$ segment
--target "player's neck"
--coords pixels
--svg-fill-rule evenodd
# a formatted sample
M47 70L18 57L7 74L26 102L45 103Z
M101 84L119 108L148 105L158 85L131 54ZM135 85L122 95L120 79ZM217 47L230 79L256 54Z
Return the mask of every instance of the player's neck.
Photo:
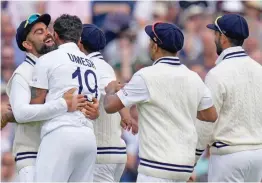
M160 53L162 54L158 54L155 58L154 61L155 61L163 57L177 57L177 53L171 54L173 53Z
M84 50L80 50L86 54L84 55L87 55L91 53L91 52L86 51L88 50L82 49Z
M36 53L38 52L31 50L33 51L27 51L27 53L29 53L33 55L38 58L43 55Z
M57 46L58 46L68 43L75 43L71 41L65 41L60 39L56 41Z

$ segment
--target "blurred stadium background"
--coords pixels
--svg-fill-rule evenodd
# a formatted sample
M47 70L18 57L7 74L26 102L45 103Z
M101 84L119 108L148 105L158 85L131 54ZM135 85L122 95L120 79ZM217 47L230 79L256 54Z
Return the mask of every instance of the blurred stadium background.
M127 82L135 72L141 68L151 64L147 49L149 39L144 32L145 25L153 23L157 21L171 22L176 24L183 29L185 37L185 42L183 50L179 52L179 56L183 63L191 69L198 73L203 79L208 71L213 67L217 56L214 41L214 33L206 28L207 24L214 21L217 16L227 13L236 13L244 15L248 21L250 32L250 36L245 42L244 47L248 54L258 62L262 64L262 0L256 1L112 1L10 1L1 1L1 107L8 102L8 98L5 92L5 87L14 70L24 60L25 56L24 52L20 51L15 40L16 29L22 20L25 20L31 14L36 12L41 13L49 13L54 21L60 15L66 13L79 16L83 23L91 23L95 24L105 32L107 40L107 45L103 52L105 58L114 68L118 78L123 82ZM1 150L2 164L1 162L2 175L1 180L7 181L13 174L14 166L11 155L12 140L14 135L14 124L9 124L1 132ZM208 158L208 152L206 152L199 162L194 173L194 177L196 181L206 181ZM122 178L123 181L131 181L135 179L135 170L130 172L126 172ZM135 164L134 158L130 158L131 163ZM130 165L131 169L137 167ZM137 148L134 144L133 148Z

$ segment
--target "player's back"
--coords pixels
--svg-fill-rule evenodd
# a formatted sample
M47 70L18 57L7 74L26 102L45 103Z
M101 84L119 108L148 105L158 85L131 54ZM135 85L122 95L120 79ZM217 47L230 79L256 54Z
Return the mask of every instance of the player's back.
M262 137L261 133L262 127L262 116L261 112L262 104L262 97L261 99L262 91L262 66L254 60L247 56L245 57L231 58L224 60L209 72L206 81L209 87L213 89L214 83L211 83L210 77L215 77L220 87L214 92L219 92L220 98L216 100L217 104L221 99L223 103L219 111L219 117L214 128L212 140L218 143L222 142L228 146L215 150L215 153L234 152L242 151L242 149L255 149L262 147ZM215 142L213 146L216 146Z
M100 95L98 89L98 78L93 62L87 59L84 53L80 51L76 44L72 43L67 43L62 45L56 50L49 53L41 57L38 64L42 66L43 74L47 76L46 80L47 84L48 93L46 98L46 102L51 100L55 100L63 96L65 92L72 88L77 88L76 94L82 94L98 98L99 99ZM57 117L47 121L44 123L41 136L61 126L69 125L76 126L87 126L93 128L92 120L88 119L79 111L73 112L68 112L63 115Z
M164 63L158 63L152 66L144 68L138 71L144 80L150 96L149 101L136 105L139 113L139 151L140 161L139 172L147 175L178 180L187 180L192 172L195 159L195 151L197 140L197 136L195 126L195 122L199 103L203 94L205 86L200 77L195 73L191 71L184 65L171 65Z
M92 60L99 73L100 79L100 85L99 89L101 93L99 108L100 115L96 120L94 124L94 130L96 137L97 147L97 153L98 151L96 162L99 163L107 163L111 164L118 163L126 163L126 149L124 140L120 138L122 133L119 123L121 120L119 113L107 114L104 108L103 102L105 95L105 87L112 81L116 80L115 74L113 68L103 59L102 55L98 52L94 52L86 56L91 60Z

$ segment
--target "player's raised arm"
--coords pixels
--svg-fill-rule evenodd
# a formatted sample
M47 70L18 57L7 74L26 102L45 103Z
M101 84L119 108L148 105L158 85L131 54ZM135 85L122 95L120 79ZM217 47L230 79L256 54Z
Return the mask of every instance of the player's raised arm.
M123 87L116 81L112 81L112 83L111 81L105 89L106 93L106 95L104 101L104 107L106 112L109 113L113 113L117 112L123 108L125 107L119 98L115 93L121 89L119 88Z
M146 102L149 100L149 93L146 85L145 82L141 76L139 71L133 75L133 76L129 82L124 86L120 84L115 81L110 83L109 84L105 89L107 94L106 95L104 101L104 107L107 113L112 113L116 112L120 110L124 107L129 107L133 105L134 104Z

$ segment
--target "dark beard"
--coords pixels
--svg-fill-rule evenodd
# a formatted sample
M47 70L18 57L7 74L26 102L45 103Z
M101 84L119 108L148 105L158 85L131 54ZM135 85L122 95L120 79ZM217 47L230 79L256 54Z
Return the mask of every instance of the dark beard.
M223 50L220 44L216 42L215 41L216 47L216 51L219 56L221 54Z
M59 47L55 44L51 46L47 46L44 44L38 51L37 49L37 53L41 55L45 54L57 49Z

